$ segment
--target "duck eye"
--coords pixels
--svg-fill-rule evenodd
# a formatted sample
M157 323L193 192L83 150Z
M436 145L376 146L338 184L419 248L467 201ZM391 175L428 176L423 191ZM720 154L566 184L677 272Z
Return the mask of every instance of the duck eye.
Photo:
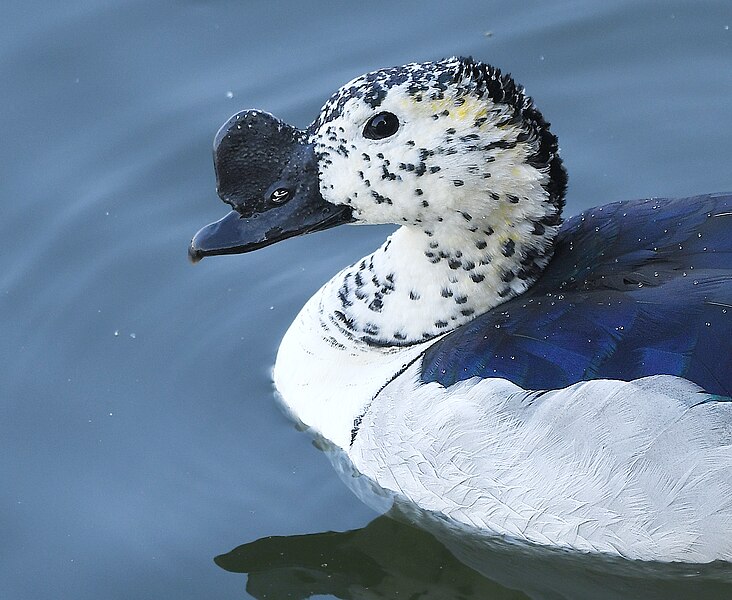
M382 112L375 115L369 119L364 128L363 134L365 138L377 140L392 136L399 129L399 120L393 113L387 112Z
M270 196L270 201L276 204L281 204L285 202L289 199L290 194L290 190L283 188L278 188L273 191Z

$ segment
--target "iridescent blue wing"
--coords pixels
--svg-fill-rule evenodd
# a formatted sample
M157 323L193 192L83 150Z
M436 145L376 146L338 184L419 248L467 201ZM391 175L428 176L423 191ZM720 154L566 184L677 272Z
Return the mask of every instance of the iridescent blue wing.
M679 199L662 199L614 203L587 211L566 221L558 237L555 255L539 281L524 294L501 305L451 333L428 349L422 361L422 381L437 381L446 386L471 377L503 377L529 390L559 389L580 381L601 378L628 380L656 374L680 375L713 394L732 396L732 194L718 194Z

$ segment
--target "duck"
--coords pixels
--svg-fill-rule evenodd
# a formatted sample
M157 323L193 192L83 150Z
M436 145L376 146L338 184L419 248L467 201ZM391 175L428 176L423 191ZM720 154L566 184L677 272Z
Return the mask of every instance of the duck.
M462 532L534 546L623 557L631 560L698 563L732 560L732 193L622 201L593 208L565 220L562 215L568 179L551 126L522 87L498 68L467 56L374 70L345 84L327 101L312 124L302 131L261 110L241 110L223 125L213 141L217 194L233 210L194 235L188 250L191 259L253 251L289 238L346 224L395 224L399 226L376 251L340 271L308 300L283 337L273 369L274 385L287 413L333 447L359 478L381 494Z

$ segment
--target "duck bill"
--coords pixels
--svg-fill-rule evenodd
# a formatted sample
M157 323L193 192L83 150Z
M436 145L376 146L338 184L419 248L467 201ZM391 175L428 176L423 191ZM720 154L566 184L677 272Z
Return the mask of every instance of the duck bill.
M352 221L351 209L347 206L331 204L323 199L319 190L317 159L313 145L305 142L305 133L261 111L248 110L234 115L220 130L214 141L214 165L216 173L218 196L234 209L225 217L203 228L194 236L189 248L189 257L194 263L206 256L243 253L252 251L291 237L323 230Z
M208 256L246 253L262 248L285 239L308 233L320 231L352 221L350 211L347 207L331 205L324 201L321 202L305 202L295 211L280 211L264 216L245 218L234 209L221 219L204 227L196 233L192 240L188 251L190 260L195 263Z

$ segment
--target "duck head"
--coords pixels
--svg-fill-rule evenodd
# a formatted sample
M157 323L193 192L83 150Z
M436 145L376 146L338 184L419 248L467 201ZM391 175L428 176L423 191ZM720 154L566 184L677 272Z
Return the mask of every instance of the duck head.
M234 209L229 215L197 232L188 251L194 261L208 255L248 252L289 237L348 223L393 223L422 229L430 235L441 229L445 239L465 232L480 251L483 241L473 238L503 231L503 244L516 245L512 238L533 237L541 255L559 225L567 178L558 155L557 140L523 89L495 68L468 58L453 58L441 61L412 64L368 73L349 82L331 97L313 123L303 132L263 112L250 110L234 115L216 135L214 155L218 195Z

